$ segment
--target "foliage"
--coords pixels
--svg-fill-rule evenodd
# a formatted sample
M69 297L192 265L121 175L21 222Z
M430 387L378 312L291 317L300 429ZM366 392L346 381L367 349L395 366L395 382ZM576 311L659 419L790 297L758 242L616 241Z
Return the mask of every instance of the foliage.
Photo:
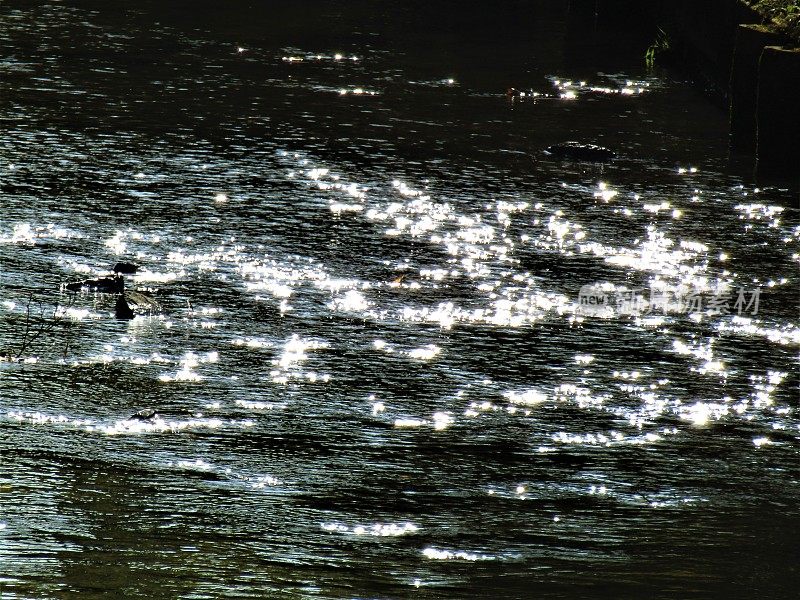
M648 48L645 55L645 62L648 68L652 68L655 64L657 58L667 53L670 49L670 41L669 37L665 31L659 27L657 36L653 43Z
M745 0L749 6L790 36L795 43L800 43L800 0Z

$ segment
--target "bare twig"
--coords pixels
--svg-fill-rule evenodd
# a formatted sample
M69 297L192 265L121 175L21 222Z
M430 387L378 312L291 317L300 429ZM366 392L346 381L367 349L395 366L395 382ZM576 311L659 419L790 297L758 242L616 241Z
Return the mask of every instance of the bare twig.
M46 310L43 302L38 301L38 315L34 316L32 309L35 301L31 293L26 306L24 328L18 349L10 354L13 360L18 360L32 349L37 341L55 330L59 325L64 324L65 329L69 329L68 319L65 318L67 309L74 303L74 298L70 298L69 303L63 307L60 303L55 306L51 316ZM69 347L69 339L66 346Z

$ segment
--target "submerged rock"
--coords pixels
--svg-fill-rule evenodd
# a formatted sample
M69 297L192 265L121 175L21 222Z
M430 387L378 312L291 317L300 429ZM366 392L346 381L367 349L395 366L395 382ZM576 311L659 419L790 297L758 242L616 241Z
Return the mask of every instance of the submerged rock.
M606 162L612 160L616 157L616 153L609 149L599 145L583 143L575 141L569 141L548 146L543 152L547 155L562 159L573 160L597 162Z

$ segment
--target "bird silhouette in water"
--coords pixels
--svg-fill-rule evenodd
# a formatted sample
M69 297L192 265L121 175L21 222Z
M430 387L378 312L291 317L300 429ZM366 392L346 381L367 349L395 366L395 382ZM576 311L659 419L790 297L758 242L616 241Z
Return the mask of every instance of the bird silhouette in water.
M139 268L137 264L126 262L117 262L112 269L115 274L135 274Z
M124 281L121 275L115 273L114 275L68 283L64 286L66 290L75 292L90 291L101 293L112 294L123 293L124 289Z
M128 303L125 296L124 292L117 296L115 307L115 318L122 320L130 320L135 317L135 313Z
M115 307L115 318L122 320L129 320L134 318L139 310L151 313L161 312L162 308L160 304L153 298L149 295L136 291L127 291L123 290L116 298Z
M64 286L66 290L75 292L90 291L99 293L116 295L115 306L115 318L122 320L130 320L136 317L136 310L142 310L150 312L161 312L161 305L149 295L136 291L126 291L123 274L135 274L139 267L133 263L125 262L117 262L113 268L113 275L97 278L68 283Z
M160 416L155 409L147 408L139 411L128 417L128 420L134 421L151 422L159 418Z

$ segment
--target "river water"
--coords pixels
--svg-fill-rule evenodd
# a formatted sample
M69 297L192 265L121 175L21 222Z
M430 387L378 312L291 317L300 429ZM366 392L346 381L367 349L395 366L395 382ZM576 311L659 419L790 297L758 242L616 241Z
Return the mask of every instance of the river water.
M4 598L404 598L791 597L797 588L800 483L798 389L800 219L788 192L757 188L727 158L726 115L673 73L645 70L641 57L568 45L566 2L531 1L486 8L418 2L190 3L12 2L0 4L0 343L6 354L0 365L0 596ZM126 288L150 294L164 309L117 321L110 295L62 292L62 283L106 275L117 260L135 262L141 270L126 277ZM619 152L609 164L553 160L540 150L567 139L603 144ZM526 91L526 97L506 97L509 86Z

